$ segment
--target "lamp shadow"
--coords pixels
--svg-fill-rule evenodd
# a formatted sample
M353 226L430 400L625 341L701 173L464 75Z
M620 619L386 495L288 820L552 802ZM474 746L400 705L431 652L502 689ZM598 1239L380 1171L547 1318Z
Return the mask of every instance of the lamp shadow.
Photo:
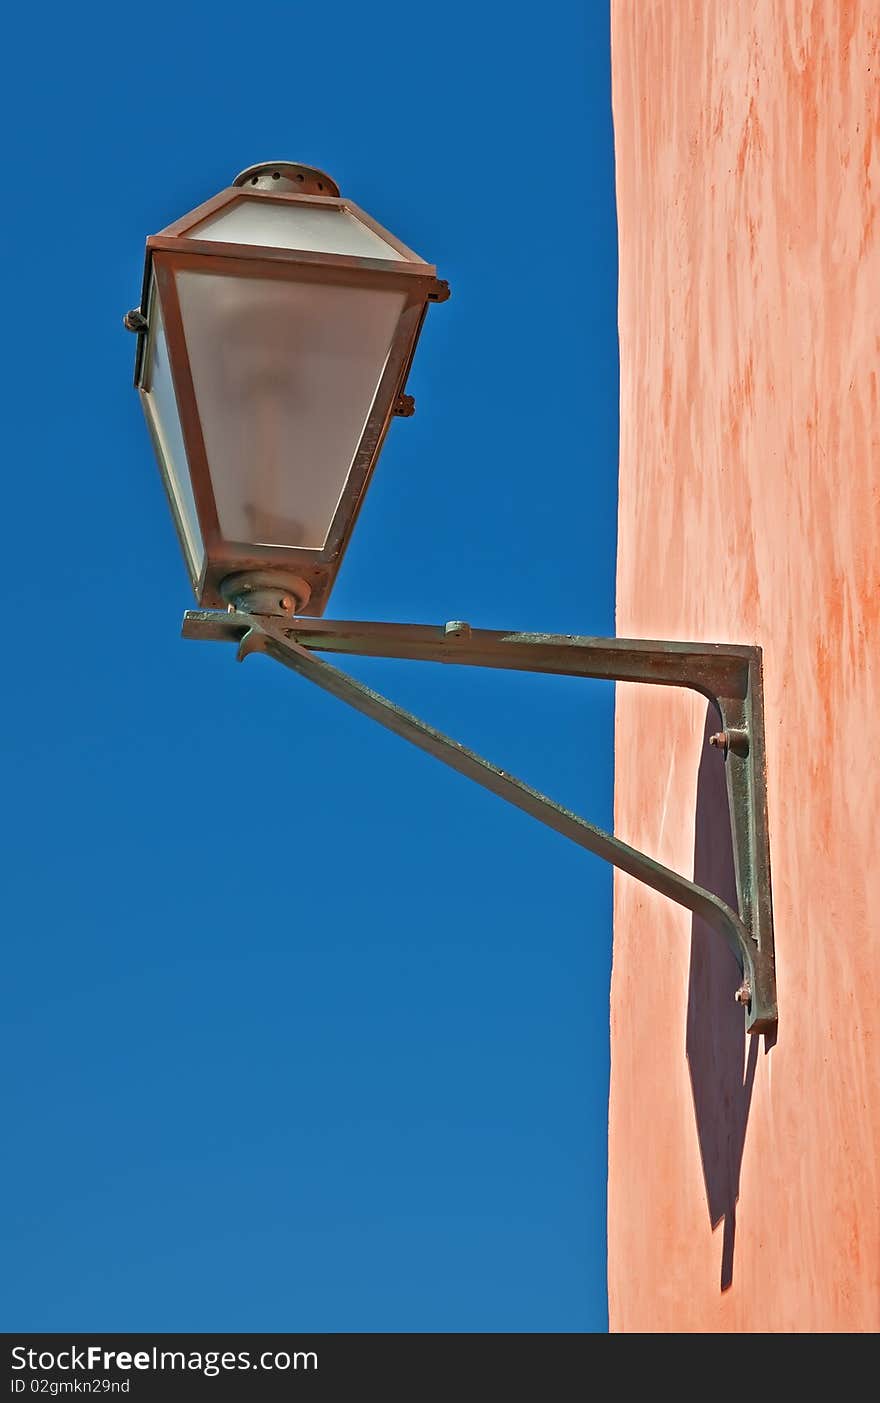
M695 914L692 923L687 1020L686 1049L711 1229L724 1219L720 1287L725 1292L732 1284L740 1174L758 1056L758 1037L746 1037L742 1007L733 998L742 976L725 942ZM723 754L708 745L709 736L720 727L720 716L714 706L708 706L703 749L698 778L695 829L694 880L738 910L733 847Z

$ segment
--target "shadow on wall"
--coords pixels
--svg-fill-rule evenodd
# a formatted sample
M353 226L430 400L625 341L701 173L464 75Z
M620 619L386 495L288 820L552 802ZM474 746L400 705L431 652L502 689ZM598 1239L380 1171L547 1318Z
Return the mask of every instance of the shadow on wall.
M744 1143L758 1056L758 1038L746 1036L742 1009L733 998L742 976L724 940L695 915L692 924L686 1047L710 1222L713 1230L724 1219L720 1288L722 1292L732 1286L737 1208ZM733 850L723 754L709 746L708 737L720 728L720 715L712 705L708 709L698 782L695 827L694 881L723 898L734 910L738 909Z

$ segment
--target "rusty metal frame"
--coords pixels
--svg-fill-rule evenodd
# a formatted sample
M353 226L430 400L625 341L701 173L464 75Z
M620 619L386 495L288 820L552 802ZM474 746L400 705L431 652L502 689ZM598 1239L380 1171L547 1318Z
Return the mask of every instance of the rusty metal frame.
M447 299L449 286L437 279L435 265L427 264L350 200L335 197L229 187L148 240L135 355L135 384L140 392L155 448L156 438L146 400L146 375L151 319L156 298L161 304L172 377L205 556L192 584L199 604L217 607L225 603L219 586L227 575L273 567L303 579L310 589L309 615L322 615L393 418L412 414L413 402L404 391L429 304ZM399 291L405 295L392 345L324 545L320 549L257 545L224 539L218 516L177 287L177 273L184 271L210 272L235 277ZM398 260L253 246L198 239L187 232L234 203L263 200L278 204L321 205L347 211L401 254ZM194 574L167 468L156 451L188 569Z
M402 263L417 265L421 270L430 269L436 273L433 265L426 264L420 256L349 198L338 196L268 190L251 190L246 187L234 186L227 188L162 230L149 241L185 237L193 242L193 232L203 223L229 208L248 201L288 205L317 206L352 214L360 223L400 254ZM237 257L244 251L257 260L266 254L267 245L223 244L219 241L210 240L210 248L224 247L234 249ZM281 249L274 251L281 256L290 255L295 258L306 251ZM336 259L351 256L329 254L316 256ZM378 258L372 261L397 265L398 260L383 260Z
M696 914L725 939L744 977L736 998L745 1006L747 1032L773 1034L777 1024L777 1011L766 787L761 650L756 647L501 632L473 629L459 621L439 627L258 616L239 612L187 611L182 629L185 638L237 642L240 658L261 651L593 853ZM719 709L722 731L716 739L723 744L739 911L712 893L579 817L319 658L314 651L448 663L689 688L703 695Z

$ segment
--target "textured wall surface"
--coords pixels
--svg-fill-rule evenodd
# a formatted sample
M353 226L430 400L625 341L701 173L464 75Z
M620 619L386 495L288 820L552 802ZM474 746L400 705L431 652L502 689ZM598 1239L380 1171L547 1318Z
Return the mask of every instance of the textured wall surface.
M620 252L621 443L617 630L623 636L759 643L764 649L770 817L780 1015L778 1043L747 1042L733 996L738 971L714 937L684 912L618 874L615 891L609 1194L609 1324L616 1331L859 1331L880 1329L878 996L880 992L880 406L880 0L612 0L612 54ZM707 704L687 694L620 686L616 722L616 832L730 898L731 861L720 757L706 746Z

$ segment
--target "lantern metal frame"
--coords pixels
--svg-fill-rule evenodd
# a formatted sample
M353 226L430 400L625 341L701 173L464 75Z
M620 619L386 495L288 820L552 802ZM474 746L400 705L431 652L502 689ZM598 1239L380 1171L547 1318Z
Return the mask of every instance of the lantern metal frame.
M273 571L281 584L292 579L295 593L301 581L300 612L322 615L393 417L410 417L415 404L404 390L428 307L449 297L448 283L438 279L436 267L426 262L353 202L336 194L307 193L320 187L337 190L334 181L310 167L265 162L242 173L236 182L147 240L141 303L124 320L138 335L133 382L139 391L177 532L198 603L219 608L230 598L222 583L232 574ZM220 526L176 281L178 271L222 273L231 276L402 292L405 299L382 375L324 544L321 548L263 545L230 540ZM399 253L396 260L200 239L191 232L206 220L241 202L326 208L347 213ZM175 495L173 477L147 400L150 337L155 334L155 297L158 289L169 359L203 548L204 561L194 563L186 546L187 535ZM290 188L300 172L309 172L302 186L306 193ZM283 178L272 183L276 170Z

